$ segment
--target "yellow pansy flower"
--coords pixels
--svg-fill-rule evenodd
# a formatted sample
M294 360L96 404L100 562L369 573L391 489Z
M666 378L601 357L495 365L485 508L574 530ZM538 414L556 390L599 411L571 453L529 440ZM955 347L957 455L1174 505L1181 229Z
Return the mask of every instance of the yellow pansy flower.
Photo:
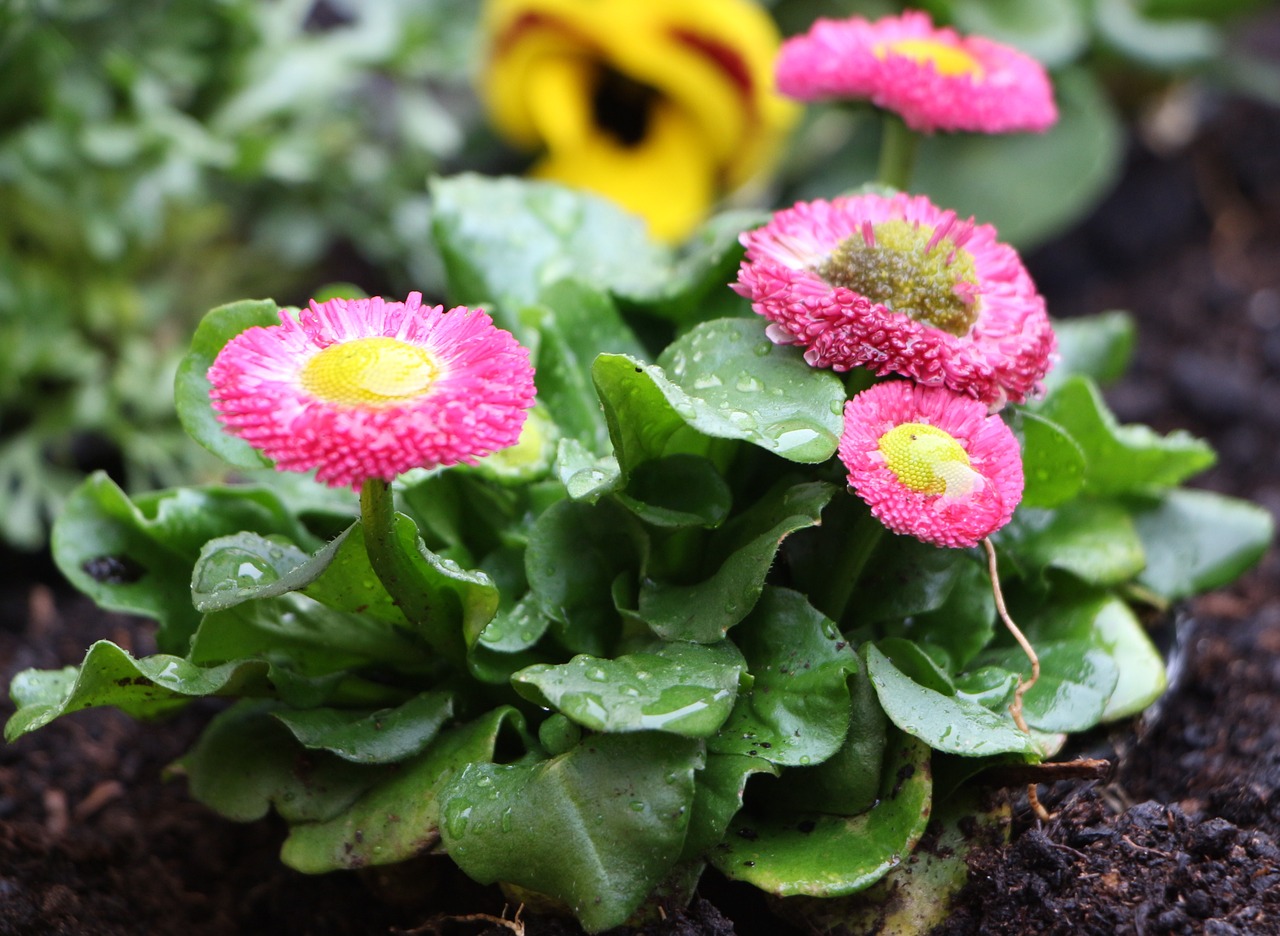
M796 106L773 93L773 60L781 42L775 24L764 10L748 0L488 0L482 19L489 50L480 83L481 94L496 130L517 146L543 152L531 174L601 194L646 219L654 236L675 241L688 233L708 212L719 197L740 187L771 166L797 113Z

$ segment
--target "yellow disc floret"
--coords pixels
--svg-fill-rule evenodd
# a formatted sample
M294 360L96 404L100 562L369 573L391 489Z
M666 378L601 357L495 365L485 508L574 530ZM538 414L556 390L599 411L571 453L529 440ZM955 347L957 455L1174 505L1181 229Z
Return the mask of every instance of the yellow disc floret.
M969 456L958 440L940 428L924 423L903 423L883 434L879 440L879 450L885 459L887 466L905 487L922 494L943 494L954 497L965 496L981 488L983 479L971 466Z
M422 347L391 337L367 337L335 344L321 351L304 366L300 376L301 385L311 395L327 402L347 406L379 406L396 404L422 396L438 375L438 367L432 355Z
M929 39L904 39L878 46L874 49L877 57L883 59L889 52L910 59L919 64L931 63L939 76L952 77L964 75L979 77L983 75L983 68L977 59L964 50L953 45Z

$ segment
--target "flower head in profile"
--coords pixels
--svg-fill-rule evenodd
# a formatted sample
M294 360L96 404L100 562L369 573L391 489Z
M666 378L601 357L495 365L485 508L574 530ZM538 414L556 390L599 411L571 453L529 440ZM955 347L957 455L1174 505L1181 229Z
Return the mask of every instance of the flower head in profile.
M873 385L845 404L844 429L837 453L848 471L848 482L886 528L936 545L955 548L973 546L1008 522L1022 496L1024 479L1018 442L1004 422L974 399L940 388L923 387L896 379Z
M781 39L769 15L752 0L488 0L482 21L489 48L479 89L496 130L515 145L543 153L532 174L599 194L645 218L654 236L675 241L691 231L721 195L737 189L771 166L798 109L773 91L772 63Z
M936 28L924 12L909 11L872 22L857 16L844 20L818 19L808 33L785 41L776 64L777 85L782 94L801 100L840 99L868 100L880 108L897 113L910 128L919 132L962 131L993 133L1046 130L1056 122L1058 116L1050 80L1040 63L1015 49L978 36L962 37L950 28Z
M767 225L741 235L747 251L734 288L771 322L767 333L776 343L802 345L809 364L842 371L865 366L881 376L897 373L929 386L945 386L997 407L1009 399L1019 403L1037 388L1050 367L1057 343L1043 301L1014 249L997 241L995 230L939 209L923 196L867 194L798 204L776 213Z
M214 408L226 430L258 448L282 470L316 472L317 479L333 487L358 487L369 478L389 481L411 468L445 466L472 461L516 443L535 394L529 352L508 333L495 327L486 312L464 308L423 307L421 294L414 292L402 303L377 298L313 302L295 319L282 310L280 325L248 328L226 344L208 371Z

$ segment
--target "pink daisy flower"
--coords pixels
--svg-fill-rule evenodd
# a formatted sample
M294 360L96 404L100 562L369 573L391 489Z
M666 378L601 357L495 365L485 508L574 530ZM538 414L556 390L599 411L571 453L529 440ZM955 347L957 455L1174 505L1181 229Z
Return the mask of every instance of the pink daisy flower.
M1036 390L1051 365L1056 342L1042 299L1014 249L997 241L994 228L958 218L954 212L939 209L923 196L867 194L798 204L775 214L767 225L741 235L747 253L732 288L752 302L753 309L772 323L766 331L775 343L802 345L809 364L841 371L863 366L882 376L895 372L929 386L946 386L997 407L1009 399L1019 403Z
M282 310L280 326L252 327L228 341L208 371L213 405L226 430L258 448L282 470L316 472L317 479L333 487L358 487L371 477L389 481L409 469L467 463L516 443L535 394L529 353L511 334L495 327L486 312L464 308L423 307L421 294L413 291L402 304L378 298L313 302L296 320Z
M1024 478L1018 442L1006 424L977 401L945 389L925 387L897 380L874 385L847 402L838 454L848 472L848 482L889 530L941 546L956 548L973 546L1008 522L1022 496Z
M1039 62L1010 47L976 36L962 37L950 28L935 28L927 13L909 11L872 22L856 16L846 20L818 19L808 33L785 41L775 64L777 87L782 94L802 101L838 98L866 99L881 108L898 113L909 128L923 133L938 130L995 133L1045 130L1056 122L1058 115L1049 78Z

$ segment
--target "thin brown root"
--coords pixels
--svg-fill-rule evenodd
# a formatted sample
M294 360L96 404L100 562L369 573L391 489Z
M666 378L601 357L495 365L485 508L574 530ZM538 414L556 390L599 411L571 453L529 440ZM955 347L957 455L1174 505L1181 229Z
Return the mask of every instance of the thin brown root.
M463 922L481 922L507 928L516 936L525 936L526 930L521 915L524 908L522 903L516 910L512 919L508 920L505 916L499 917L483 913L456 915L439 915L412 929L393 931L402 936L422 936L422 934L439 934L444 924Z
M1028 801L1030 807L1035 814L1041 821L1046 822L1051 820L1051 815L1039 800L1037 785L1033 783L1028 785L1027 789Z
M988 555L988 566L997 610L1001 619L1028 658L1031 664L1031 677L1020 681L1014 693L1014 700L1009 709L1017 727L1024 733L1031 734L1023 715L1023 697L1040 678L1040 665L1038 656L1028 640L1009 615L1005 603L999 581L997 560L994 547L988 536L982 541Z

